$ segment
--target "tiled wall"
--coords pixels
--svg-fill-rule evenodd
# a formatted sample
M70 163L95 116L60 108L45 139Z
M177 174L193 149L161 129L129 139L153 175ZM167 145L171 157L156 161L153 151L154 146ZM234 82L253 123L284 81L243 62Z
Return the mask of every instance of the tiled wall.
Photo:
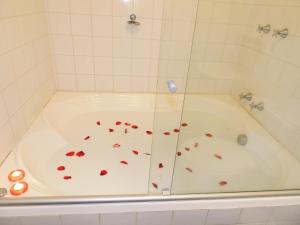
M137 92L154 92L156 88L157 65L160 41L160 32L163 0L66 0L47 0L48 6L49 23L52 42L52 51L55 63L55 72L57 83L58 90L96 91ZM136 27L128 25L127 22L131 13L135 13L141 25Z
M236 99L240 92L253 91L255 103L263 101L266 109L262 112L253 111L252 114L262 123L264 127L300 160L300 56L300 1L283 1L253 0L249 1L245 0L236 1L233 6L236 10L236 24L244 26L241 49L238 64L239 64L238 71L234 84L233 95ZM273 31L268 34L260 34L256 32L258 24L264 25L269 24L275 29L289 28L289 36L285 39L272 37ZM248 111L249 109L248 103L244 102L242 103Z
M30 217L22 217L0 218L0 224L3 225L81 225L298 225L300 220L300 206L284 206L286 207L255 208L233 209L218 209L208 210L202 209L198 210L178 211L143 212L133 213L135 212L109 214L73 215L50 216Z
M190 67L188 79L187 90L188 93L222 94L229 94L231 91L232 83L236 70L240 48L240 41L239 34L242 28L242 21L237 21L238 10L234 6L236 1L228 0L229 1L219 0L199 0L196 26L194 36Z
M0 164L3 159L20 139L52 94L54 89L54 80L52 74L52 63L50 57L50 52L47 34L47 21L46 21L44 0L28 0L24 1L18 0L4 0L0 2L0 105Z

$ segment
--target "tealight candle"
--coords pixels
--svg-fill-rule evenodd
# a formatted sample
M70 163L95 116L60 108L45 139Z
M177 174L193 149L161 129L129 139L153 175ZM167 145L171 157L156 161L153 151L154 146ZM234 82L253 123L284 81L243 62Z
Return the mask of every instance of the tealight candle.
M10 193L15 196L21 195L21 194L25 193L28 189L28 184L25 182L18 182L14 184L10 189Z
M21 170L15 170L13 171L8 175L8 179L13 182L22 180L25 176L25 171Z

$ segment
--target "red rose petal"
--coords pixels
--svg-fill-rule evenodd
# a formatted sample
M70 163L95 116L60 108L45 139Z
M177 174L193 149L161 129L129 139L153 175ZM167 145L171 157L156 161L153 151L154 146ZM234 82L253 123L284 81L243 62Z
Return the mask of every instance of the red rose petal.
M163 163L159 163L159 168L163 168L163 166L164 168Z
M135 125L130 126L134 129L138 129L138 127L139 126Z
M181 126L183 127L187 127L189 125L186 123L182 123Z
M86 140L90 139L90 136L87 136L83 139Z
M180 131L181 130L176 128L173 130L175 133L179 133Z
M110 128L109 127L109 132L114 132L114 129Z
M127 134L128 133L128 129L126 128L125 127L124 133Z
M128 165L128 162L124 160L120 161L121 165L122 164Z
M164 132L164 135L169 136L170 134L170 132Z
M214 136L210 133L206 133L205 135L210 138L212 138Z
M158 187L158 185L157 184L153 182L152 185L156 190Z
M64 171L65 170L65 166L58 166L57 169L59 171Z
M190 151L190 148L186 147L185 148L186 151Z
M131 123L125 122L125 126L131 126Z
M140 154L139 153L139 152L140 151L136 150L131 151L136 155Z
M64 176L63 179L68 180L72 179L72 177L70 176Z
M116 124L118 126L122 124L122 122L118 121L114 124Z
M101 176L107 175L108 173L108 171L106 170L101 170L100 173Z
M199 147L199 143L198 142L194 144L195 149L196 148Z
M146 131L146 134L151 135L152 135L152 131Z
M227 181L220 181L219 184L220 186L224 186L227 185Z
M76 156L78 157L82 157L86 154L82 151L80 151L76 153Z
M214 154L214 157L221 160L222 158L223 157L217 154Z
M95 123L99 126L102 124L100 123L102 122L98 121Z
M180 152L175 153L178 155L176 156L181 156L183 154Z
M69 151L71 152L66 153L66 157L67 156L69 157L74 156L75 152L73 151Z
M185 167L186 170L192 173L194 171L192 169L187 167L186 169Z
M121 146L121 145L117 143L113 145L113 148L120 148Z

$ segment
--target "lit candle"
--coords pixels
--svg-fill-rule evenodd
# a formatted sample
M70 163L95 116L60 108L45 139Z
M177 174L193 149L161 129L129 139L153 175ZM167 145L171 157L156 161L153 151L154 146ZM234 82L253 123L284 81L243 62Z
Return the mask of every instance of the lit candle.
M21 180L25 177L25 171L21 170L16 170L12 171L8 176L8 179L13 182Z
M15 196L21 195L21 194L25 193L28 189L28 184L25 182L18 182L14 184L10 189L10 193Z

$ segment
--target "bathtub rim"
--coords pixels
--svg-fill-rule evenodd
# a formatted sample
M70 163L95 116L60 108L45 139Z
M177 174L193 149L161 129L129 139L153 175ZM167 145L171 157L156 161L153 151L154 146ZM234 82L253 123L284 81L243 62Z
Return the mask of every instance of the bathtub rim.
M156 203L193 201L215 201L230 200L245 201L253 199L262 199L271 198L277 200L283 197L288 197L299 198L299 205L300 203L300 190L294 190L290 190L268 191L261 191L226 193L193 194L171 195L138 195L116 196L75 196L77 197L69 196L65 196L57 197L59 196L21 198L18 199L14 198L0 198L0 206L2 207L9 206L7 207L16 206L34 206L57 205L100 204L133 203Z

